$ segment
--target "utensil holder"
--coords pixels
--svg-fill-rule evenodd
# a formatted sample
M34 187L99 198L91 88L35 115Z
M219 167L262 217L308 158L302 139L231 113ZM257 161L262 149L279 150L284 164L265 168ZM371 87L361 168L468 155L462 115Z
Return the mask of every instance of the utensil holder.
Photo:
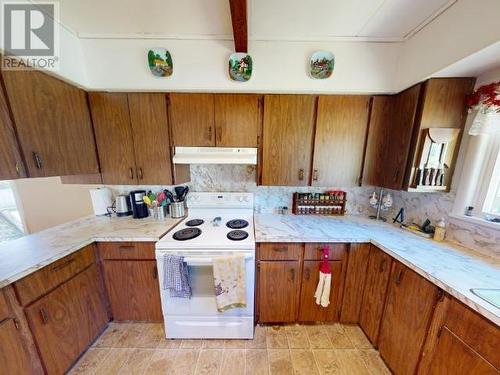
M181 202L172 202L170 205L170 217L173 218L181 218L185 216L185 206L183 201Z

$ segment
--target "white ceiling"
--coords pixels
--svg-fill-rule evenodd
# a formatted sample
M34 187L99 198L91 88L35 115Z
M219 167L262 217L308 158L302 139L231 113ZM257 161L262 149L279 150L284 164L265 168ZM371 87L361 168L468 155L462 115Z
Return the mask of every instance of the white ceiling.
M357 38L365 40L400 41L404 40L456 2L456 0L248 0L248 15L250 40L327 40L333 38ZM61 22L83 37L108 37L112 36L135 37L146 37L199 38L206 39L231 38L232 34L229 6L229 0L150 0L146 2L135 0L59 0Z

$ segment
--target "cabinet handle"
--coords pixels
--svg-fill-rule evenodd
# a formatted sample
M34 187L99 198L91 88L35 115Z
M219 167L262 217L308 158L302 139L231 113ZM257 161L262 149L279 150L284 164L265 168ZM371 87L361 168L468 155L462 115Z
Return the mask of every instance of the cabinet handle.
M56 272L68 266L74 262L75 260L76 259L72 258L59 265L55 266L51 269L53 271L51 272Z
M20 176L21 175L20 170L20 166L19 162L16 162L15 164L15 168L17 176Z
M291 281L295 281L295 269L292 268L290 271L291 277Z
M120 245L119 248L121 250L130 250L135 248L135 246L131 245Z
M153 269L153 279L157 279L158 277L158 272L156 264Z
M273 248L273 251L280 252L285 252L289 249L286 247L282 247L280 248Z
M305 272L304 276L305 280L310 280L310 269L306 269Z
M40 156L37 152L33 152L33 156L35 163L37 169L42 169L43 167L43 162Z
M212 128L210 125L208 128L208 140L211 140L212 138Z
M395 281L396 285L399 285L401 283L403 275L403 271L401 268L396 275L396 277Z
M394 177L393 182L397 182L399 175L400 171L398 170L400 169L396 170Z
M44 325L48 324L48 318L49 320L47 312L43 308L39 310L42 322Z
M132 167L130 168L129 169L129 175L130 179L134 179L134 171Z
M379 270L380 273L384 271L385 270L386 260L387 259L383 259L380 263Z
M217 141L220 142L222 141L222 127L217 127L216 129Z
M299 169L298 173L298 177L299 181L303 181L304 177L304 169Z
M318 171L319 170L315 169L313 171L313 181L318 181Z
M442 302L444 300L445 294L443 290L441 289L439 289L437 295L437 300L438 302Z
M20 324L18 320L19 319L13 318L13 322L16 329L17 330L21 329L20 328Z
M141 166L139 169L138 167L138 179L142 180L143 178L143 170Z

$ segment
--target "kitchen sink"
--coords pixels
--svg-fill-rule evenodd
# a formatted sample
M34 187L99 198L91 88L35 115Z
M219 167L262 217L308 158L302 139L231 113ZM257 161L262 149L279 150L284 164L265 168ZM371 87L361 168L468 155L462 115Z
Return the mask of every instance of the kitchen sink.
M498 308L500 308L500 289L495 289L477 288L473 288L471 289L470 289L472 293L491 304Z

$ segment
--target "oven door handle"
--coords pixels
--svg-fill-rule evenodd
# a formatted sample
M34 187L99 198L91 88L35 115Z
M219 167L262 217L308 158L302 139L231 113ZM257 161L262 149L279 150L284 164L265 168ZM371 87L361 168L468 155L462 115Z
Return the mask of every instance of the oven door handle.
M205 257L185 257L184 260L188 265L209 265L213 264L213 262L214 258L210 257L211 258ZM248 255L244 257L245 261L248 260L254 259L254 255Z

